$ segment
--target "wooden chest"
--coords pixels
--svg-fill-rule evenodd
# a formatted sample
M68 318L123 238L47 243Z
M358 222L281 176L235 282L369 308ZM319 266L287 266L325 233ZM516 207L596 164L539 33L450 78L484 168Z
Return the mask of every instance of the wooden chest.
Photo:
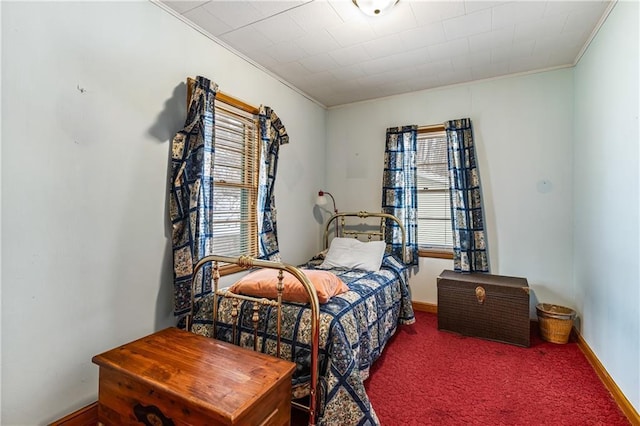
M99 422L104 425L199 425L290 425L291 376L296 364L174 328L169 328L93 357L93 362L99 365L99 389L98 412Z
M437 279L438 301L437 309L438 321L438 329L459 333L463 335L483 338L526 347L530 346L529 289L527 280L523 278L476 273L465 274L444 270Z

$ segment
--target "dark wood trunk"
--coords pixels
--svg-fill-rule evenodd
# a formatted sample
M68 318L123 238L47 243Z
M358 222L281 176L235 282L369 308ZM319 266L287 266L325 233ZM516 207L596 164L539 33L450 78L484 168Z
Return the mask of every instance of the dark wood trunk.
M529 288L527 280L523 278L476 273L465 274L444 270L437 279L438 299L438 329L455 332L467 336L477 337L526 347L530 347Z

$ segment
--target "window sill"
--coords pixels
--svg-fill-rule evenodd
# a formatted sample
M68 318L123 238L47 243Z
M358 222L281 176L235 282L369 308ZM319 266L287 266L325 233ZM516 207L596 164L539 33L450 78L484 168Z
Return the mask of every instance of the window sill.
M430 248L422 249L422 248L418 250L419 257L437 258L444 259L453 259L453 252L449 249L442 249Z

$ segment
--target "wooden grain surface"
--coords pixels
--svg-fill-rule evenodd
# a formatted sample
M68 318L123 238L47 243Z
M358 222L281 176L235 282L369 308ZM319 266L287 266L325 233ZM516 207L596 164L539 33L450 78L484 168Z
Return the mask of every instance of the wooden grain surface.
M271 415L273 410L285 411L287 420L291 385L291 376L296 364L174 328L169 328L93 357L93 362L100 366L100 406L101 414L116 421L115 411L122 411L118 407L125 407L131 414L131 405L136 396L144 396L144 403L161 407L176 407L193 419L203 416L208 417L217 424L236 424L239 420ZM255 414L256 407L261 407L271 412ZM281 413L273 418L284 419Z

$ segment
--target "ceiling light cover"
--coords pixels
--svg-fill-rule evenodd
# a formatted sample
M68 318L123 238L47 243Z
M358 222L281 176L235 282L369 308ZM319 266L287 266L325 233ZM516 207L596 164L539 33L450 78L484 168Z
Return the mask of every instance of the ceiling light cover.
M369 16L379 16L384 14L390 10L399 0L352 0L355 5L365 14Z

